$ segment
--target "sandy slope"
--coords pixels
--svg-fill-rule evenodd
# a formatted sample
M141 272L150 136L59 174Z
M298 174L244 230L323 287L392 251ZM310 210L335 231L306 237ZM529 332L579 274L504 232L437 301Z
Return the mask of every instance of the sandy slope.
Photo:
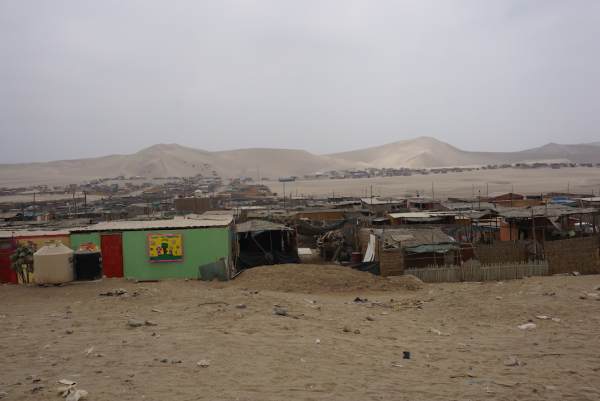
M563 161L582 162L600 162L600 148L597 144L563 145L551 143L540 147L517 152L481 152L465 151L431 137L419 137L417 138L354 151L333 154L329 157L350 161L364 163L378 167L397 167L401 166L414 168L480 165L538 161L543 162Z
M507 153L477 152L464 151L430 137L422 137L361 150L330 155L316 155L303 150L259 148L212 152L171 144L155 145L130 155L113 155L104 157L43 163L0 164L0 186L14 186L36 184L54 185L80 182L97 178L112 177L120 175L154 177L209 175L214 171L222 177L257 176L273 178L292 175L301 176L323 171L371 167L412 167L416 168L511 163L522 161L570 160L576 162L600 162L600 147L592 144L582 145L565 145L549 144L543 147L520 152Z
M193 281L176 281L138 284L117 280L49 288L0 286L0 352L2 364L0 387L8 400L44 400L59 399L54 393L57 379L70 378L90 392L90 400L361 400L599 400L600 300L579 298L600 285L600 276L535 278L503 283L474 283L427 285L415 292L404 289L376 292L366 289L330 294L286 293L252 289L231 283L210 284ZM98 293L121 286L140 295L127 297L99 297ZM152 319L158 326L127 327L129 318ZM289 316L275 316L272 312L274 303L288 308ZM532 318L538 328L525 332L516 327ZM560 322L536 319L536 314L561 318ZM196 366L200 359L211 360L207 369ZM369 299L364 303L352 303L357 296ZM402 359L403 351L411 351L411 360ZM512 357L521 365L506 366Z

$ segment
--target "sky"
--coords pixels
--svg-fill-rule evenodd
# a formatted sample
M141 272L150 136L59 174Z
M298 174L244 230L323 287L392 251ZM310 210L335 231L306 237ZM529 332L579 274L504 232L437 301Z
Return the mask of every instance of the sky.
M431 136L466 150L511 151L553 143L582 143L600 140L600 1L594 0L438 0L391 1L317 0L215 0L165 1L145 0L0 0L0 163L39 161L131 153L157 143L174 143L209 150L221 150L251 147L298 148L321 154L367 147L422 136Z

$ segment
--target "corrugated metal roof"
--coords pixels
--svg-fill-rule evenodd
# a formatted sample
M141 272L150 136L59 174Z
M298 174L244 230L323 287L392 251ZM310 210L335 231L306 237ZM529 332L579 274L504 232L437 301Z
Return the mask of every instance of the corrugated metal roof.
M102 222L92 225L86 227L71 229L71 232L85 232L108 231L127 231L144 230L167 229L203 228L212 227L221 227L228 226L233 220L231 216L214 216L213 218L195 219L175 219L159 220L137 221L120 221Z
M438 244L455 243L456 241L450 236L438 228L394 228L392 229L362 229L364 230L368 230L380 237L384 236L384 246L399 246L405 248L431 244Z
M68 236L71 232L67 230L6 230L2 230L0 233L0 238L6 239L7 238L12 238L35 237L58 236Z
M375 197L371 198L367 198L361 198L361 202L368 205L379 205L392 204L403 203L407 200L406 199L400 198L379 198Z
M275 223L270 221L262 220L250 220L243 223L236 224L236 231L239 233L248 232L271 231L291 231L292 229L282 224Z
M512 195L521 197L526 198L526 195L519 193L512 192L508 192L496 191L498 192L493 192L488 194L487 197L490 198L495 198L507 195Z
M425 212L402 212L398 213L389 213L389 216L395 219L400 218L416 218L414 219L421 218L429 218L433 216L429 213Z
M548 205L535 206L524 208L499 208L499 215L505 218L511 219L522 218L531 218L532 216L539 217L546 217L553 218L567 215L580 214L587 214L596 212L599 210L592 208L576 208L567 206L550 204Z

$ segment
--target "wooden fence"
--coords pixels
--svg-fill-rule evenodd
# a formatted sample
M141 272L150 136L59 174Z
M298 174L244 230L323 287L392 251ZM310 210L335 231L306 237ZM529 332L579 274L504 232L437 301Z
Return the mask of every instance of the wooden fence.
M403 273L413 275L425 282L431 283L452 282L472 281L476 282L483 281L496 281L516 279L533 276L541 276L548 275L548 264L545 260L540 262L514 263L483 265L473 265L423 268L405 269Z

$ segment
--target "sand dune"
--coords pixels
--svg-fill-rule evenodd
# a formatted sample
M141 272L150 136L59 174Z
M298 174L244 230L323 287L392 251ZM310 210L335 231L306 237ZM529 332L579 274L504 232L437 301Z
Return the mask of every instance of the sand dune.
M522 161L563 160L577 162L600 162L600 144L564 145L552 144L519 152L471 152L462 150L430 137L421 137L371 148L328 155L316 155L303 150L256 148L213 152L172 144L158 144L129 155L113 155L95 158L35 163L9 164L0 165L0 186L13 186L37 184L55 185L80 182L98 178L120 176L134 176L157 177L207 175L215 173L223 177L251 176L255 178L259 176L273 178L292 175L300 176L317 172L354 168L377 167L399 168L404 167L420 168L512 163Z
M600 162L600 147L598 143L571 145L562 145L551 143L540 147L517 152L474 152L462 150L431 137L421 137L365 149L329 155L330 157L348 161L365 163L377 167L402 167L420 168L460 166L513 163L527 161L553 161L592 162L596 163Z

